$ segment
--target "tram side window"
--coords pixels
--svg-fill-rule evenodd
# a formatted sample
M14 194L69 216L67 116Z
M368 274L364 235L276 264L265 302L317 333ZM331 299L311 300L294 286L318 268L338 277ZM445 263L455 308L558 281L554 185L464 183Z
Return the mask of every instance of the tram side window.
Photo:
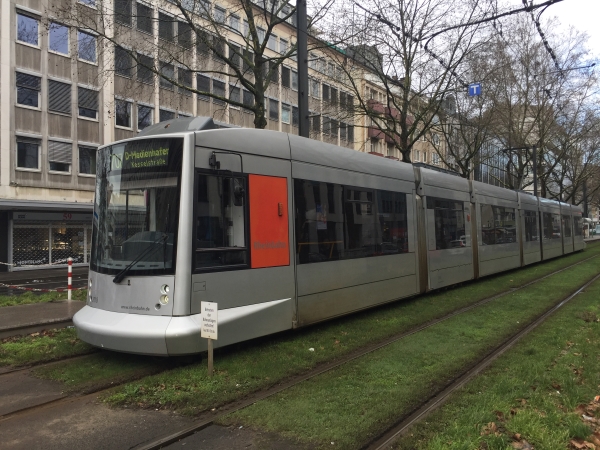
M581 217L575 217L573 218L574 224L574 236L582 236L583 234L583 222Z
M296 234L297 256L299 264L376 256L408 252L406 205L406 194L393 192L345 186L336 184L295 179L294 184L294 191L296 210Z
M561 239L561 216L558 214L547 213L545 212L543 216L544 240L555 239Z
M525 241L527 242L534 241L538 241L539 239L538 231L537 214L535 211L524 211L524 219L525 225L524 223Z
M431 197L427 197L427 209L434 210L436 249L436 250L447 249L466 246L466 237L464 215L464 206L463 202L437 198Z
M199 174L197 180L197 191L195 229L195 269L205 269L231 266L248 265L248 250L246 244L246 190L246 178L227 175L217 175Z
M482 241L482 245L492 245L506 243L513 243L517 241L516 236L516 213L514 208L503 207L488 205L481 205L481 217Z
M567 238L573 237L572 236L571 221L571 217L568 215L562 215L564 227L563 229L564 231L564 237Z

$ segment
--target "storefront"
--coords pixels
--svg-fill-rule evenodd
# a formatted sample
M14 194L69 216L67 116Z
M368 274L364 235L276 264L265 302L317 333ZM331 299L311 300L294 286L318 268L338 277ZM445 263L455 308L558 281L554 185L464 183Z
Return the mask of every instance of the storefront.
M69 257L73 258L73 265L88 265L91 249L92 205L77 204L75 208L69 204L55 205L46 204L38 209L22 209L2 212L5 226L0 227L3 235L7 237L5 248L0 250L1 262L5 263L1 269L12 271L36 268L65 266Z

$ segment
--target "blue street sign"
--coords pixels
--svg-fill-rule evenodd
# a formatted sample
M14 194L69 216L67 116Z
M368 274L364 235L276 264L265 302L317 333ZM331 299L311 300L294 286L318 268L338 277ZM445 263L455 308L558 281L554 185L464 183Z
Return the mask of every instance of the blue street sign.
M470 83L468 87L468 95L471 97L476 96L480 96L481 94L481 83Z

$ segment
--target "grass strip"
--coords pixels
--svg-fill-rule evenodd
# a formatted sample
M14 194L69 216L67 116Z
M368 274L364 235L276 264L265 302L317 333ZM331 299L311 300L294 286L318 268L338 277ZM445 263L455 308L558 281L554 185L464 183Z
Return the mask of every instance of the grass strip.
M525 289L444 322L327 373L222 419L221 424L240 424L279 434L312 446L331 448L331 442L342 448L359 448L392 425L399 418L407 414L475 362L479 360L552 305L598 273L600 261L592 260Z
M28 304L50 302L55 301L66 300L68 294L64 292L58 292L36 293L28 291L18 295L4 296L6 295L0 296L0 307L12 306ZM87 290L74 290L72 293L72 300L86 301Z
M92 347L78 339L74 328L48 330L22 337L14 337L3 339L0 344L0 366L19 366L37 364L45 362L57 360L63 358L88 353L94 350Z
M66 392L75 393L84 393L94 391L115 384L119 384L129 380L136 379L175 367L181 363L181 359L171 358L162 358L106 352L100 352L76 361L66 361L47 367L39 368L33 371L33 375L41 378L59 381L65 384Z
M597 436L590 436L594 430L598 433L599 403L592 400L600 393L600 329L599 316L600 283L596 282L521 341L517 346L494 362L485 372L459 391L439 410L411 429L409 433L396 443L395 448L428 449L484 449L531 448L553 450L569 448L588 448L583 441L587 438L598 446ZM572 439L580 446L570 446Z
M578 261L600 253L600 246L593 246L587 251L465 285L461 287L402 301L306 328L260 339L215 351L215 377L207 378L205 364L195 364L125 385L104 400L113 405L137 405L143 407L175 409L185 414L193 414L225 404L250 393L273 385L288 377L307 371L321 363L333 360L363 346L407 330L487 297L504 291L509 287L516 287Z

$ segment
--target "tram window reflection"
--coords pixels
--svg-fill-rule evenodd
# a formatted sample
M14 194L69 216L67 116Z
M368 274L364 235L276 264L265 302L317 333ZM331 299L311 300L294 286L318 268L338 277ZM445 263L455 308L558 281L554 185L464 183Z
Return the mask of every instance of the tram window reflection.
M481 204L481 219L482 245L492 245L517 242L516 225L516 210L513 208Z
M436 250L447 249L467 246L465 226L464 207L463 202L445 199L431 197L427 197L427 209L434 211Z

